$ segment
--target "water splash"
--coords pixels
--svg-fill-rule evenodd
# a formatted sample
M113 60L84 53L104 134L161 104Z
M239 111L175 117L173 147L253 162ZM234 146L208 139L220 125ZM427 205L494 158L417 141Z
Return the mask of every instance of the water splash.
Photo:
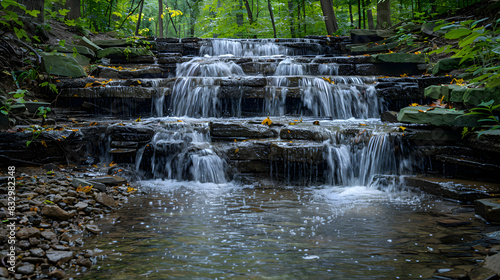
M231 55L242 57L257 56L288 55L292 54L289 49L283 46L275 44L270 41L265 39L259 40L252 40L244 41L246 40L223 39L210 39L210 44L202 46L200 50L200 56L208 55L212 56Z
M304 64L294 62L293 60L289 59L285 59L279 63L276 69L274 76L302 76L306 74L306 68Z
M210 139L207 126L195 127L188 125L180 124L166 130L158 131L154 136L150 144L145 147L138 152L136 158L136 171L145 173L147 177L166 179L172 179L182 181L186 180L204 183L226 183L225 161L218 156L209 143Z
M351 143L337 143L333 139L326 142L325 155L327 162L327 183L331 185L358 186L367 186L372 184L373 180L376 175L398 175L412 170L412 163L408 149L400 136L395 136L385 133L372 134L365 131L354 138Z

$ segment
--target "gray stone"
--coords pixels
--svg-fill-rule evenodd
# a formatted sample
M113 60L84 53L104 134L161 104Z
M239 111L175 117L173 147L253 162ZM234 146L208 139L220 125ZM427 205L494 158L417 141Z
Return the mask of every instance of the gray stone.
M5 277L5 278L9 277L9 273L7 269L8 268L2 267L0 267L0 277Z
M81 202L79 202L73 206L77 209L80 210L81 210L87 207L88 207L88 203L80 201Z
M98 193L97 195L96 193L95 199L97 202L103 205L110 207L115 207L117 206L117 202L111 197L108 195L104 193Z
M17 230L16 236L20 239L27 239L33 237L39 237L40 235L40 230L36 228L21 228L18 232Z
M78 42L77 45L85 46L86 47L90 49L95 52L96 52L103 49L102 48L95 44L87 38L86 37L82 37Z
M394 123L398 122L397 116L398 118L398 112L392 111L386 111L381 114L381 121L385 122L389 122Z
M46 239L49 240L53 240L57 238L57 234L56 234L51 230L45 230L41 232L41 236Z
M373 61L375 63L385 62L390 63L416 63L420 64L425 63L425 55L423 54L401 53L391 53L389 54L382 54L372 55Z
M45 205L41 212L43 216L45 216L57 219L61 219L63 220L71 218L74 214L72 213L70 213L60 208L59 206L55 205Z
M86 229L90 232L96 234L97 234L101 233L101 229L98 226L94 225L86 225Z
M154 56L152 52L144 48L130 48L114 47L110 47L112 48L108 48L98 51L97 53L97 57L100 58L117 58L128 59L136 57L145 56Z
M76 188L80 187L84 188L85 187L92 186L98 190L101 191L106 191L106 185L103 184L98 182L91 182L90 179L73 178L72 185L72 186Z
M47 73L52 75L77 78L87 76L83 68L76 59L71 56L65 54L53 53L49 53L41 52L42 60L42 65L41 69Z
M72 259L73 257L73 252L71 251L63 251L51 250L53 249L46 251L46 255L50 262L54 263L58 263L59 262L64 263Z
M29 251L31 256L36 257L43 257L45 253L44 250L43 250L39 248L35 248L30 250Z
M435 75L442 73L450 72L451 71L460 68L460 62L462 58L458 57L460 58L447 58L439 60L439 62L435 64L432 70L432 74Z
M488 268L483 267L479 267L479 268L474 269L466 275L468 275L470 279L471 280L481 280L498 279L497 276L498 276L496 272Z
M93 183L98 183L103 184L109 186L119 186L127 183L127 179L117 176L106 176L102 177L99 177L88 180Z
M499 223L500 221L500 203L498 198L487 198L478 200L477 199L474 203L475 207L475 213L479 215L489 222L495 222Z
M496 255L488 256L485 260L483 266L485 268L493 270L495 273L500 274L500 254L494 254Z
M52 45L51 50L55 50L58 52L67 53L71 53L72 55L76 49L77 54L83 55L89 58L94 58L95 56L96 55L94 51L87 47L80 45L65 45L64 47L60 46L53 46Z
M35 269L35 265L34 265L30 263L24 263L19 267L17 268L17 272L24 275L30 275L34 273Z

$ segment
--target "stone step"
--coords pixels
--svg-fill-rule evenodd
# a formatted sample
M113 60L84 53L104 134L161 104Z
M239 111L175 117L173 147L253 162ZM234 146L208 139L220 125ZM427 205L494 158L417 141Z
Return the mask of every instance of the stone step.
M473 200L490 197L500 197L500 184L468 180L425 176L408 176L403 180L407 186L417 188L428 193L447 198L467 202L475 202Z

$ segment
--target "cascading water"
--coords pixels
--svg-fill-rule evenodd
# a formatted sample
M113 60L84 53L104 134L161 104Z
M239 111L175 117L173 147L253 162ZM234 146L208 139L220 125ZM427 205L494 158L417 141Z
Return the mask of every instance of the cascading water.
M375 175L398 175L403 174L412 170L412 162L410 159L410 153L402 140L400 136L393 135L385 133L367 133L364 131L348 142L344 140L340 141L333 138L325 142L325 155L327 162L327 172L326 170L327 182L330 185L357 186L369 186L372 182Z
M173 115L178 116L207 117L217 117L222 114L218 94L219 85L216 84L214 77L231 77L244 75L243 71L240 66L231 61L225 62L218 59L195 58L188 62L180 64L177 68L176 75L178 78L173 86L171 102L171 107Z
M139 172L145 172L147 177L166 179L172 179L180 181L187 180L205 183L226 183L225 170L225 162L214 151L209 143L210 139L206 131L206 127L199 128L190 126L178 125L165 130L156 132L150 144L137 153L136 162L136 170ZM148 157L143 155L149 151Z
M231 54L232 55L241 57L246 56L264 56L283 55L287 55L292 54L288 48L273 43L268 40L248 41L225 39L212 39L210 45L206 45L201 47L200 54L201 56L205 55L216 56Z

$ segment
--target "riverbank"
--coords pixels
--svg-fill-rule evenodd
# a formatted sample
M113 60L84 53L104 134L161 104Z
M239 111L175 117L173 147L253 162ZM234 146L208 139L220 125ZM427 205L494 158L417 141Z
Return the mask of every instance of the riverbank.
M0 267L0 279L63 279L68 277L68 270L74 269L79 271L89 269L96 261L95 251L81 249L88 237L102 233L97 222L127 203L129 197L134 195L139 191L123 177L106 175L113 166L92 166L80 167L49 164L39 167L8 168L14 173L7 173L5 168L0 175L1 188L0 201L1 209L0 213L3 223L14 227L2 227L0 237L1 241L0 254L2 258L2 267ZM14 182L14 177L16 186L13 194L7 191L8 182ZM11 214L9 206L13 206L15 210ZM16 246L16 250L10 250L11 246Z

